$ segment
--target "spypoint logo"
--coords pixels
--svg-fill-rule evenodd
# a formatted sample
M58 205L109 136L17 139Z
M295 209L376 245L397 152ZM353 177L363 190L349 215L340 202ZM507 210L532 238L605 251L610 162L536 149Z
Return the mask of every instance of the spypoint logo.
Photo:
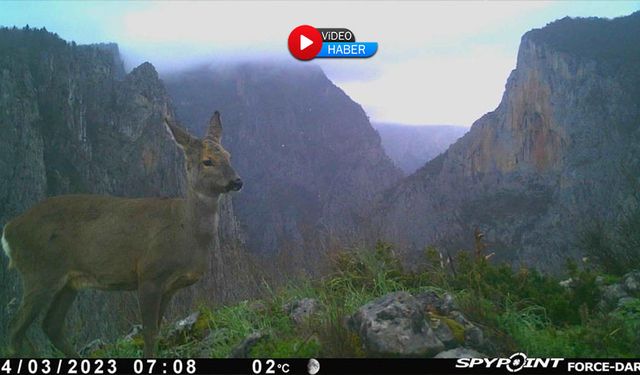
M510 372L514 373L526 368L557 368L560 362L565 360L562 358L529 358L523 353L516 353L507 358L459 358L456 363L456 368L472 368L476 367L493 368L505 368Z
M527 359L526 355L522 353L516 353L509 357L510 362L507 365L507 369L511 372L515 372L519 371L523 368L526 363Z

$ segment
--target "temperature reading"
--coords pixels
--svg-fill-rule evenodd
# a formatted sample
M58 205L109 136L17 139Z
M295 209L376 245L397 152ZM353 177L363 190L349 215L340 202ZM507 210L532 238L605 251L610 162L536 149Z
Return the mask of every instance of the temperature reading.
M290 367L288 363L276 363L276 361L272 359L269 359L264 362L264 369L263 364L261 360L255 359L252 364L252 370L254 374L274 374L279 373L288 374L290 370Z

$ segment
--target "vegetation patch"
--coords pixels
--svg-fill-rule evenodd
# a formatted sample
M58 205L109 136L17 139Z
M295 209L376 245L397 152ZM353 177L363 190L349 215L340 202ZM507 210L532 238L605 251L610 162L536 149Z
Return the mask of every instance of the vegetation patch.
M567 274L572 282L561 284L562 279L542 274L532 269L524 268L515 270L509 265L493 264L479 253L461 252L453 259L453 266L434 261L434 247L425 252L429 266L418 272L405 271L390 244L379 243L372 249L353 249L332 256L332 273L318 280L304 279L296 280L276 290L271 290L261 301L244 301L233 305L212 309L202 306L193 331L184 343L177 346L160 346L160 356L189 356L228 357L245 338L258 331L266 334L249 349L249 355L259 357L365 357L372 354L365 351L358 333L349 327L348 318L360 307L373 299L394 291L452 293L459 310L474 324L482 328L489 343L485 351L487 355L504 356L520 350L530 356L581 357L640 357L640 301L636 295L623 299L620 305L608 308L602 305L602 287L621 282L621 277L604 273L583 265L567 262ZM142 355L142 342L135 340L121 340L93 354L102 356L133 357ZM313 298L322 308L302 322L295 322L283 306L305 298ZM428 317L440 320L450 328L457 342L464 343L464 325L455 320L430 311Z

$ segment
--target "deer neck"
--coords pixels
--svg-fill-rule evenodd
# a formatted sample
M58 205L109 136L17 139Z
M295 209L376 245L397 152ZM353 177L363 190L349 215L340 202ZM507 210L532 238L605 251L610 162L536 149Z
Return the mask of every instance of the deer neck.
M209 250L213 249L217 239L218 223L218 209L219 195L211 196L205 196L189 188L186 200L186 220L188 229L187 234L195 241L197 248Z

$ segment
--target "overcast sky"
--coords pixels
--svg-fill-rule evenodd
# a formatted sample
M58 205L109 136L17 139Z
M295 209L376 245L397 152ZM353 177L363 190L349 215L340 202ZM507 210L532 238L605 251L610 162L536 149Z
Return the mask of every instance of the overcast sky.
M336 2L250 2L246 1L226 2L10 2L2 1L0 5L0 25L44 27L65 39L85 43L113 41L119 43L128 70L145 61L151 61L161 73L206 61L217 62L232 60L293 59L287 49L287 35L297 25L308 24L318 27L346 27L354 32L358 41L379 41L379 52L371 59L337 60L316 60L332 80L365 108L372 120L412 124L454 124L468 126L483 114L494 109L500 100L508 74L515 66L518 44L524 32L565 16L589 16L614 17L640 10L640 1L576 2L504 2L473 1L461 2Z

